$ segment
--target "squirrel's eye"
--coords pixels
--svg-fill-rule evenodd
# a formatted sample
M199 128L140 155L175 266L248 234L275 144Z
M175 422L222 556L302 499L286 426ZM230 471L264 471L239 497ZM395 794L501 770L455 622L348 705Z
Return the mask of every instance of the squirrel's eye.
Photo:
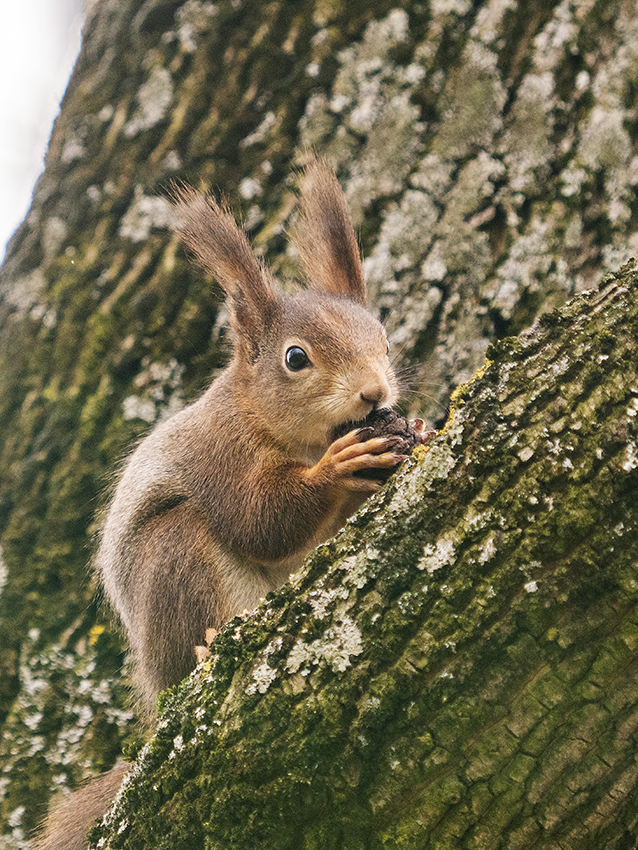
M286 366L290 371L295 372L299 371L311 365L309 358L305 351L300 346L291 346L286 350L285 357Z

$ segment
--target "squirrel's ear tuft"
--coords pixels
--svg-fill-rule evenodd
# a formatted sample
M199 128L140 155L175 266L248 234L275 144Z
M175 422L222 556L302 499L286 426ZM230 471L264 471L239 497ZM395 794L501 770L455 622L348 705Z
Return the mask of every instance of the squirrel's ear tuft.
M299 252L310 287L329 294L346 296L366 306L366 290L358 243L348 210L345 197L333 170L324 159L314 158L301 177L301 212L299 222L292 235L292 240Z
M272 320L272 313L279 303L278 291L268 272L256 259L245 233L238 225L228 206L186 185L173 184L170 192L174 207L173 227L179 233L199 264L214 275L228 296L232 328L239 338L237 342L246 341L255 354L266 328Z

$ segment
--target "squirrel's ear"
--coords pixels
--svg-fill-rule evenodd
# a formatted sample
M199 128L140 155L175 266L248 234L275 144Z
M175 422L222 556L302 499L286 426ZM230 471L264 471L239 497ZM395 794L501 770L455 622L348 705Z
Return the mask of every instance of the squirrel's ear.
M299 252L310 287L326 293L346 296L366 306L366 290L358 243L348 210L345 198L334 172L327 162L321 159L314 159L301 177L301 212L299 222L292 235L292 240Z
M254 358L265 330L272 321L272 314L279 302L276 288L266 269L258 262L244 232L238 225L230 209L210 196L204 195L189 186L172 184L171 195L174 205L174 229L178 231L200 265L214 275L228 296L228 302L231 312L231 325L238 338L237 342L247 343Z

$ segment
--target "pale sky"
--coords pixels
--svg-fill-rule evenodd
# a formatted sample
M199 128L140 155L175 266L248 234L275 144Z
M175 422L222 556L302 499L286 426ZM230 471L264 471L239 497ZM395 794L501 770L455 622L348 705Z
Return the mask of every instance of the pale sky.
M32 191L37 178L43 169L43 159L53 123L79 49L82 14L82 0L0 0L0 29L3 39L0 55L0 262L4 256L6 243L24 217L29 207Z

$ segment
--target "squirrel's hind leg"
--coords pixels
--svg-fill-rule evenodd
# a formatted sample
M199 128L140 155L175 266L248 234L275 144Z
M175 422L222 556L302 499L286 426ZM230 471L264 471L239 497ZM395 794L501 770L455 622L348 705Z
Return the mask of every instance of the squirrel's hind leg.
M133 681L151 721L155 716L157 694L161 691L178 683L192 671L197 663L195 647L204 643L206 629L219 627L225 618L224 605L216 579L215 546L201 517L187 502L149 520L138 535L135 573L127 594L131 602L125 618L133 663Z

